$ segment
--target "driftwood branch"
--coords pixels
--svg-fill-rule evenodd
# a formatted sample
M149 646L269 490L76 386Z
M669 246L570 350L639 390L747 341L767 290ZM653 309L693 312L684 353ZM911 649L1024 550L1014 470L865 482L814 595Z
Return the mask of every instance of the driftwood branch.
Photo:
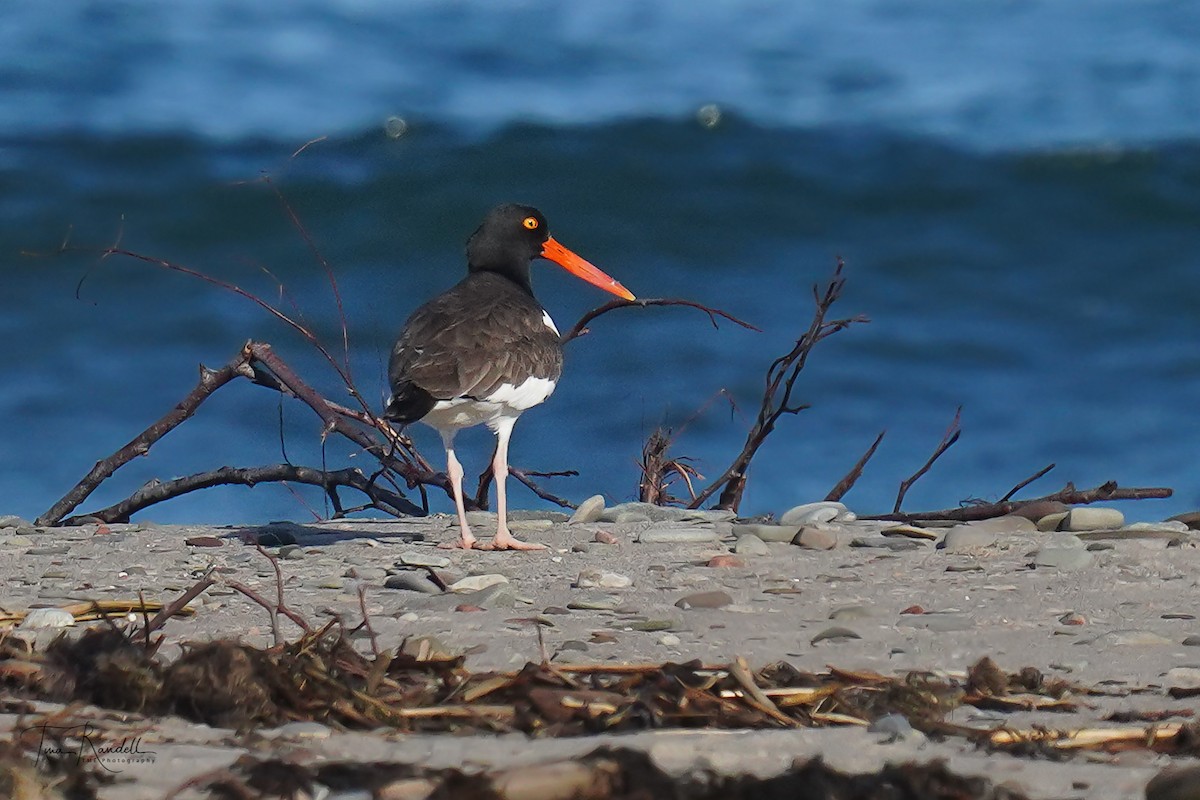
M338 486L353 488L367 495L374 507L396 516L423 514L421 508L384 487L378 485L357 469L352 468L330 471L284 463L257 467L237 468L228 466L163 482L151 482L123 501L80 517L74 517L63 520L67 525L95 519L109 523L127 522L131 515L152 505L196 491L222 485L242 485L252 487L261 483L288 482L317 486L330 493Z
M957 442L961 435L960 419L963 406L959 406L952 422L933 453L920 469L901 482L892 513L899 513L905 496L913 484L929 471L935 461Z
M249 364L251 355L247 347L223 367L213 371L201 365L199 382L195 388L169 412L120 449L108 457L97 462L86 476L49 509L35 520L35 524L42 526L56 525L82 502L105 480L122 466L137 457L146 455L152 446L168 432L193 415L198 407L215 391L238 376L249 377Z
M816 345L853 324L869 321L863 316L842 319L826 320L830 309L840 297L845 284L843 274L844 262L839 259L832 277L823 290L818 286L812 287L815 309L809 328L796 342L791 350L773 361L766 372L766 383L759 412L741 451L723 473L693 498L688 507L697 508L717 492L721 491L716 507L736 511L741 501L747 478L747 469L752 459L783 415L798 413L810 406L793 400L793 393L798 379Z
M757 327L734 316L728 312L688 300L675 298L647 298L632 301L620 300L610 301L587 312L565 333L560 336L560 341L564 344L589 332L587 325L596 318L606 313L622 308L658 306L677 306L688 307L700 310L707 314L714 328L719 327L717 318L723 318L749 330L760 331Z
M825 501L839 501L850 490L860 477L867 462L871 459L884 438L886 431L881 431L872 444L851 469L834 487L825 497Z
M1088 490L1077 490L1070 484L1059 492L1032 499L1003 501L995 503L983 503L933 511L910 513L895 512L884 515L861 517L865 519L888 520L906 522L917 522L923 520L945 520L965 522L986 519L1020 512L1021 509L1034 503L1055 502L1072 505L1125 500L1162 499L1172 497L1173 489L1165 487L1120 488L1114 480Z

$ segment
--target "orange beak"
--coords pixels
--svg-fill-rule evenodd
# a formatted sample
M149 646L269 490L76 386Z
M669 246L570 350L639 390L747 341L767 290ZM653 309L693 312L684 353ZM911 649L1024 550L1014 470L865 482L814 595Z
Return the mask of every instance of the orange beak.
M557 263L569 272L591 284L626 300L636 300L635 296L618 282L587 261L557 242L554 238L550 236L543 245L542 257Z

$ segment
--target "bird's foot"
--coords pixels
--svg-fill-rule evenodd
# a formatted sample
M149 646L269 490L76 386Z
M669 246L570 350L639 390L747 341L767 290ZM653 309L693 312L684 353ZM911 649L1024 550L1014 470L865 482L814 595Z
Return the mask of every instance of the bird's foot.
M477 539L468 532L462 534L459 539L451 543L442 543L437 546L441 549L461 549L465 550L478 549L490 549L488 548L482 548Z
M511 550L532 551L548 549L546 545L537 543L524 542L515 538L506 530L499 530L491 542L476 546L480 549L495 550Z

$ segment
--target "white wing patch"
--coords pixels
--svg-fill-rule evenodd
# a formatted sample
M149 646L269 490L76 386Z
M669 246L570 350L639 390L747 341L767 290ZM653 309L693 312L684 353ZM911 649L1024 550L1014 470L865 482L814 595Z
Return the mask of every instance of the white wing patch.
M552 393L556 385L554 381L547 378L529 377L519 385L515 386L507 383L503 384L487 397L487 401L503 405L518 411L523 411L543 403Z
M555 335L560 336L561 335L552 318L547 311L543 310L543 322Z

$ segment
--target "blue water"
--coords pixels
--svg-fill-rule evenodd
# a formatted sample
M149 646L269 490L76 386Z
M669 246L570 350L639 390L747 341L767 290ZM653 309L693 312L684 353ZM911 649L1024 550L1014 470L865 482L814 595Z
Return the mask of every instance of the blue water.
M606 4L385 2L292 3L286 11L234 2L24 4L7 9L0 36L0 256L5 278L0 331L0 512L37 516L92 466L174 405L195 383L197 363L222 364L249 338L267 339L317 387L339 396L338 380L311 348L251 303L184 276L88 252L112 244L173 260L245 286L305 318L336 350L339 318L323 270L287 217L279 190L337 274L348 319L354 376L364 395L382 400L387 349L409 311L461 275L463 241L492 203L517 199L545 210L556 236L643 296L685 297L726 309L763 329L753 334L686 309L623 310L595 321L590 335L569 345L567 373L553 399L520 420L511 459L527 469L579 469L546 487L576 501L599 490L615 502L635 495L642 438L660 422L681 429L674 451L714 477L738 449L756 410L765 368L809 324L812 287L844 256L850 283L835 313L871 317L819 347L797 391L813 408L783 422L754 462L742 513L767 513L823 496L885 427L886 439L847 502L862 513L890 511L898 482L924 461L962 404L964 437L908 495L909 511L997 497L1048 462L1059 466L1030 491L1103 483L1174 486L1174 498L1121 506L1133 518L1155 519L1200 506L1196 417L1200 395L1200 7L1184 2L856 2L792 6L747 2ZM353 451L334 441L322 450L314 416L250 385L231 385L79 509L116 501L144 483L229 464L357 464ZM208 491L143 512L156 521L242 522L325 514L319 493L265 486ZM536 271L535 288L562 328L605 297L548 265ZM491 445L484 431L463 435L468 469L482 467ZM416 430L423 451L440 461L436 436ZM513 488L517 505L541 505L531 493Z

